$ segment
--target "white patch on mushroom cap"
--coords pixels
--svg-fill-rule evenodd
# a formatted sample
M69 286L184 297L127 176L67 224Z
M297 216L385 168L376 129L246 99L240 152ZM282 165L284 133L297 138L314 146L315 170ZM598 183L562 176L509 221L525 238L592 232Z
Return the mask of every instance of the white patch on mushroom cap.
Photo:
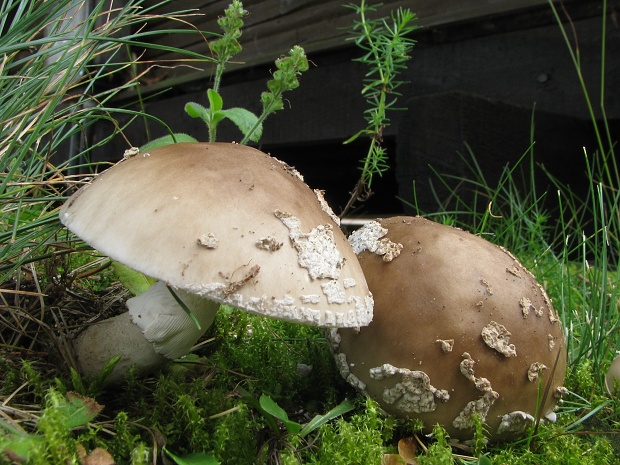
M485 291L488 296L492 296L494 292L492 285L485 279L483 277L480 281L485 287Z
M493 390L489 380L483 377L477 378L474 373L474 368L475 362L469 353L465 352L462 355L463 359L460 364L460 371L466 378L473 382L477 389L484 393L480 398L470 401L466 406L453 421L453 426L458 429L466 429L471 428L475 425L472 419L472 415L476 415L484 422L490 408L499 396L497 392Z
M485 343L491 348L497 351L507 357L516 357L517 355L514 344L509 343L511 334L502 324L492 321L484 327L481 332L481 335Z
M462 354L463 359L460 363L460 371L465 377L473 382L475 382L474 368L475 362L471 356L467 351Z
M303 233L300 228L301 221L296 217L286 212L277 211L273 213L289 230L289 237L298 253L298 259L299 265L306 269L312 279L320 279L325 278L338 279L342 267L344 262L337 248L333 235L332 226L328 224L315 227L308 233Z
M513 266L512 268L506 268L506 271L516 277L521 278L522 278L521 271L517 266Z
M284 167L286 171L294 177L302 181L304 181L304 177L303 176L296 168L281 160L276 158L276 157L271 156L272 159L280 164Z
M391 261L398 256L403 248L402 244L392 242L388 239L380 239L387 234L388 230L384 228L376 221L371 221L352 233L348 239L354 251L358 255L365 250L383 257L383 261L387 262Z
M474 427L473 415L477 415L480 420L484 422L488 414L489 410L499 396L497 392L491 390L486 392L478 399L470 401L466 406L453 421L453 426L458 429L467 429Z
M348 363L345 354L340 353L335 354L335 359L337 367L342 377L351 385L360 391L364 393L366 387L365 383L356 376L350 372Z
M377 380L382 380L397 375L401 375L401 381L397 383L391 388L386 388L383 392L383 400L387 403L393 405L402 411L407 412L421 413L434 411L436 408L435 397L443 402L447 402L450 397L447 391L438 389L431 385L429 376L422 371L414 371L404 368L398 368L388 364L370 369L370 378Z
M326 201L324 197L324 190L314 189L315 194L323 211L340 227L340 218L337 216L335 214L329 205Z
M320 284L322 289L327 298L328 303L335 303L342 304L346 302L345 298L346 298L344 290L341 286L339 282L335 280L332 280L325 283Z
M443 340L439 339L434 342L436 342L440 343L442 351L446 353L452 352L454 346L455 340L453 339Z
M140 152L140 149L137 147L132 147L124 151L123 158L123 159L127 159L132 157L136 155Z
M496 434L501 435L505 433L514 434L519 434L525 432L527 428L534 424L535 420L533 416L523 411L516 411L503 415Z
M301 302L307 304L309 303L316 304L320 302L320 296L316 294L311 294L307 295L304 295L300 296Z
M522 297L519 302L519 304L522 310L523 318L525 319L528 317L530 309L532 308L532 305L531 300L525 297Z
M215 249L217 248L219 244L219 240L216 238L214 234L209 232L209 233L204 234L197 239L197 244L203 246L208 249Z
M528 370L528 371L527 375L530 382L533 382L538 380L543 370L547 369L547 366L539 362L536 362L532 363Z
M541 292L544 301L546 305L549 312L549 320L552 324L556 323L560 320L559 319L553 307L546 291L541 285L538 286Z
M256 243L256 247L260 249L265 250L272 252L279 250L283 245L283 243L270 236L268 236L259 239Z

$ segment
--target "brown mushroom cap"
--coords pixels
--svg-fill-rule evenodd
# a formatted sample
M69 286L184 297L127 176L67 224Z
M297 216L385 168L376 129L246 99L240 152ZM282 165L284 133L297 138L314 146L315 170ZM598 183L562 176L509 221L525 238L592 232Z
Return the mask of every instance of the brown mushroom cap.
M472 439L472 412L485 420L491 438L496 439L517 435L535 419L540 388L542 396L551 379L550 390L540 410L543 417L551 412L556 400L554 396L564 380L566 367L565 343L560 323L545 292L530 273L507 251L467 232L416 217L396 217L372 223L353 233L350 239L356 251L375 301L374 318L370 325L359 330L344 329L332 332L341 373L351 382L380 403L385 410L399 417L421 419L429 432L436 423L441 424L453 439Z
M319 193L312 191L293 168L253 148L230 143L180 143L154 149L126 159L106 171L71 197L60 210L60 220L73 232L97 250L149 276L196 295L268 316L316 325L356 327L368 324L372 317L372 298L354 253L338 226L337 220Z

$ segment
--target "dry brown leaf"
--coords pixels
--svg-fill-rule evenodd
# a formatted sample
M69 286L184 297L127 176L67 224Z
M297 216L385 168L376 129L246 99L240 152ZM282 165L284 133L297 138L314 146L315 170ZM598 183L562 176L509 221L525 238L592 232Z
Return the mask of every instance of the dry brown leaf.
M78 453L80 461L82 465L116 465L116 463L111 455L105 450L101 448L96 448L87 455L84 447L80 444L78 444Z
M416 458L417 446L413 437L408 437L400 440L398 444L398 452L404 463L416 465L418 463Z

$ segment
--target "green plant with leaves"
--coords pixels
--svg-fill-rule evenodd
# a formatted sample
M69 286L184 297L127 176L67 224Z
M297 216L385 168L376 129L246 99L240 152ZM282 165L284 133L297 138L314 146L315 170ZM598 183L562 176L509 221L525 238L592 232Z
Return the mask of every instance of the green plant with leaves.
M223 35L210 43L210 48L215 58L217 65L213 82L213 91L218 94L222 78L226 65L237 55L242 51L242 47L238 40L241 37L244 24L243 18L249 13L244 8L242 2L237 0L233 0L225 11L224 16L219 18L217 22L223 32Z
M217 64L212 87L207 90L207 95L209 106L205 107L195 102L188 102L185 106L185 111L189 116L203 120L208 128L210 142L216 142L217 128L218 124L224 119L228 119L234 123L243 134L242 145L250 141L258 142L262 135L262 124L269 115L284 108L283 101L283 94L299 86L298 76L310 68L302 46L294 46L290 51L288 56L279 58L275 62L276 70L273 74L273 78L267 84L268 90L261 95L262 111L258 116L246 109L237 107L224 109L224 103L219 91L223 74L226 66L234 57L242 51L242 47L238 40L242 36L243 19L248 13L239 0L233 0L225 12L224 16L218 19L218 24L223 32L223 36L209 44Z
M363 0L358 4L348 4L346 7L353 9L359 18L350 29L352 35L349 39L359 48L364 51L364 55L357 60L369 69L364 78L362 93L369 107L364 114L367 126L351 137L344 143L350 143L362 136L370 138L369 150L361 162L361 175L342 214L346 214L356 202L368 199L374 175L380 175L389 168L386 150L383 146L383 132L389 124L388 111L397 110L396 104L400 95L397 89L405 82L398 79L399 75L410 58L409 54L415 42L410 36L419 26L412 24L417 18L411 10L400 8L392 13L390 19L373 19L369 16L376 11L379 5L370 5Z
M275 62L277 70L273 74L273 78L267 82L268 91L261 93L262 111L258 116L246 109L237 107L227 109L223 109L223 99L215 89L208 89L207 94L209 106L205 107L195 102L188 102L185 106L185 111L189 116L202 119L209 129L209 141L214 142L216 138L216 128L220 121L227 118L237 125L244 136L240 143L245 144L251 141L257 142L262 135L262 125L266 118L273 113L284 108L283 94L299 86L298 76L309 68L307 57L302 47L294 46L290 51L288 56L279 58Z
M269 456L294 456L298 460L302 460L298 449L305 447L304 441L306 437L315 432L332 420L354 409L353 402L345 400L324 414L317 414L311 420L304 424L292 420L284 409L277 404L270 396L262 394L258 400L243 388L238 388L242 399L258 411L262 415L273 434L274 441L268 441L259 453L262 462ZM284 426L285 432L281 431L280 424Z
M287 433L291 435L297 435L301 438L304 438L332 419L351 411L354 407L351 402L346 400L341 403L323 415L317 415L308 422L304 424L291 420L285 410L281 407L268 395L262 394L258 400L252 396L249 392L243 389L238 389L242 395L242 399L255 408L264 416L269 426L276 435L280 434L279 422L284 426Z
M221 463L215 459L212 455L202 452L196 452L188 454L183 456L179 456L175 454L170 451L164 446L163 451L175 464L180 465L218 465Z

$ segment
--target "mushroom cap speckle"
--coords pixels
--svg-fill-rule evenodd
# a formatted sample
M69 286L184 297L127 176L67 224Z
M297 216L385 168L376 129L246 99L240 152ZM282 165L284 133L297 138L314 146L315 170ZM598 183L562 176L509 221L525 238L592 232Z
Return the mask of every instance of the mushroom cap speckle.
M356 251L375 301L373 323L357 331L347 329L331 330L336 358L341 372L348 381L379 402L384 409L400 418L420 418L428 432L439 422L454 439L469 440L473 435L472 413L485 420L489 436L494 440L517 436L535 420L539 388L542 396L550 381L550 389L540 410L541 416L553 418L552 411L565 376L566 352L562 329L545 291L528 271L508 252L473 234L417 217L395 217L371 223L352 234L349 239Z
M293 168L253 148L231 143L179 143L158 148L127 158L104 172L69 198L60 211L60 220L74 233L97 250L147 275L164 281L172 286L200 296L271 317L310 324L335 327L358 327L368 324L372 318L372 298L354 253L338 226L337 219L318 192L311 190Z

